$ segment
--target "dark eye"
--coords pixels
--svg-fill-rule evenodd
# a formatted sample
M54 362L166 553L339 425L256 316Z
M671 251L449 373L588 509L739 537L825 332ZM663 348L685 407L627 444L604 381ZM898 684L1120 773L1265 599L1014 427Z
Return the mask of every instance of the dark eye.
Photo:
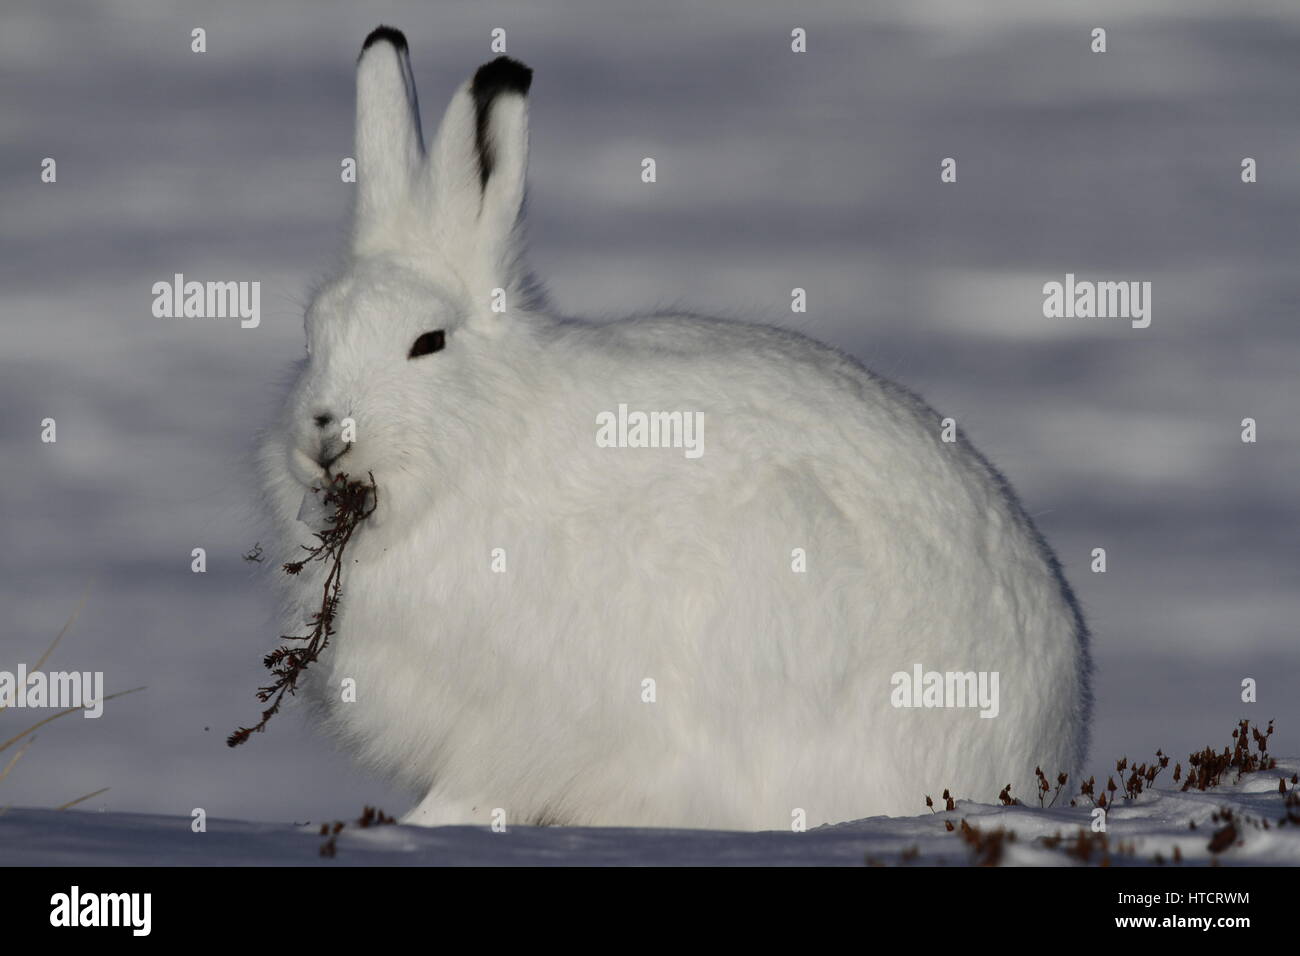
M411 359L442 350L445 345L445 330L438 330L425 333L419 336L413 344L408 355Z

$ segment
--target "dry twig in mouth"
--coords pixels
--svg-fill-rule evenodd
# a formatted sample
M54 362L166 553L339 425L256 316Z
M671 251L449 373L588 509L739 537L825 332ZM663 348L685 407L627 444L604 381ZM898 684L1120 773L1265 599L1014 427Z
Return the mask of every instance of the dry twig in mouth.
M346 474L338 473L326 489L312 489L324 492L323 502L334 509L327 519L328 527L314 534L319 543L313 546L303 545L309 556L300 561L286 563L283 567L284 573L298 575L308 563L319 560L327 563L328 571L324 580L320 610L311 616L311 632L303 636L282 635L281 640L306 642L304 647L280 646L266 656L262 663L275 677L273 684L258 689L257 698L264 703L270 702L256 726L238 729L227 738L227 746L234 747L247 741L253 732L262 732L269 721L279 710L285 694L295 694L301 674L320 657L333 634L341 590L341 573L344 551L360 523L373 514L379 500L372 473L369 482L349 481Z

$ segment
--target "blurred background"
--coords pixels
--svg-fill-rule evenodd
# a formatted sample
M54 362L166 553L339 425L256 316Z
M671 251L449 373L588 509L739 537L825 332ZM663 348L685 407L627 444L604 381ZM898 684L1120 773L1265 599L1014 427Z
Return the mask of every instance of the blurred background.
M1092 771L1109 773L1115 759L1223 746L1237 718L1279 719L1274 751L1300 754L1299 342L1296 271L1300 202L1300 7L1292 2L838 2L747 0L632 2L61 2L6 0L0 18L0 607L0 670L33 664L86 593L86 608L45 669L104 670L108 692L148 685L89 721L75 715L50 724L0 787L0 806L53 806L106 786L85 808L301 821L354 816L366 802L400 814L410 798L356 773L292 711L233 752L224 737L257 717L261 657L274 643L268 568L240 560L256 540L248 453L302 340L302 307L343 251L350 186L340 181L340 160L352 154L353 65L363 37L380 22L407 32L428 134L455 86L490 57L490 30L505 28L509 53L532 65L531 260L561 310L593 317L674 305L790 325L841 347L949 414L1012 481L1064 564L1094 631L1096 707ZM1121 319L1044 319L1042 285L1065 275L1153 282L1152 326L1140 331ZM179 272L194 280L260 280L263 321L153 318L151 285ZM0 716L0 741L45 713L11 710ZM808 289L808 314L789 313L792 287ZM1092 27L1107 28L1108 53L1090 53ZM942 158L957 159L958 183L939 183ZM808 53L790 53L792 28L808 30ZM1240 682L1259 681L1259 703L1240 703ZM658 183L640 183L640 160L657 160ZM1258 443L1240 442L1242 418L1258 420ZM1259 182L1241 183L1240 161L1256 158ZM1107 549L1108 573L1089 572L1094 547ZM42 158L57 159L57 184L40 182ZM57 444L39 441L43 418L57 419ZM207 53L190 52L192 28L207 30ZM207 573L190 572L194 547L207 549Z

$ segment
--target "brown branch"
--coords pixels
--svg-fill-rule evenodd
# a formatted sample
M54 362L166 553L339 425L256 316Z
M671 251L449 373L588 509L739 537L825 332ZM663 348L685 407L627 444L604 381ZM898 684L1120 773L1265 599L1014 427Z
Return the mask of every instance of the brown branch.
M264 731L270 719L278 713L285 697L296 693L300 677L330 644L341 596L343 556L346 548L360 524L374 513L378 504L378 494L373 475L369 474L370 482L349 481L346 474L339 473L325 491L323 503L335 506L327 520L329 527L314 534L319 544L302 546L308 555L304 560L283 564L283 571L290 575L298 575L308 563L315 561L328 562L329 568L322 587L321 610L311 616L312 630L304 636L282 635L281 641L306 641L306 647L279 646L264 657L263 664L276 678L270 685L259 688L256 695L260 702L271 704L262 712L260 721L251 727L241 727L227 738L227 746L234 747L245 743L253 733Z

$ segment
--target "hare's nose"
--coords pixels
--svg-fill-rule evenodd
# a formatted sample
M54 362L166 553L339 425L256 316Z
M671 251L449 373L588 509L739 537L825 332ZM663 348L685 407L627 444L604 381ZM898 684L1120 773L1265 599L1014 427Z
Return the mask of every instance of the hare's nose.
M316 426L321 429L325 428L331 424L334 418L328 413L320 413L314 416L313 420Z

